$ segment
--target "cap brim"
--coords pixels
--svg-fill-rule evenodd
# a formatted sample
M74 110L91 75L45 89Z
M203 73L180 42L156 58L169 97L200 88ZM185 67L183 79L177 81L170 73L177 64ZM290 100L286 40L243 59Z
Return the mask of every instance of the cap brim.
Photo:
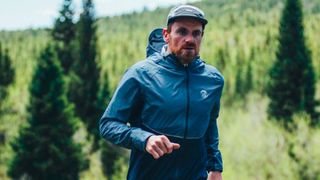
M198 17L187 15L183 15L179 16L173 17L168 20L167 25L170 23L171 23L180 18L181 18L185 17L186 19L186 17L189 18L195 19L199 21L204 25L206 25L208 22L206 19Z

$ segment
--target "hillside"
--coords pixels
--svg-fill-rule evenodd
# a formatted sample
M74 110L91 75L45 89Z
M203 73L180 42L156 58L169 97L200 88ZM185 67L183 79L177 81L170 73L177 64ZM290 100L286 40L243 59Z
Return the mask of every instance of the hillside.
M301 179L301 174L310 179L320 179L320 155L318 149L320 149L320 130L307 127L308 118L302 114L295 116L298 128L297 132L287 133L278 125L267 120L266 110L269 99L265 95L265 85L268 79L268 71L274 60L277 43L279 20L283 6L283 1L273 0L205 0L194 4L204 10L209 21L208 25L205 30L204 40L201 48L201 57L208 63L218 67L224 76L226 82L222 100L223 105L219 123L221 138L221 147L225 163L224 179ZM140 13L134 13L111 17L100 18L97 23L98 29L98 50L100 54L98 61L103 70L109 73L111 91L114 90L126 68L138 61L145 58L145 49L149 32L156 27L164 27L169 8L159 8L153 11L145 10ZM28 114L26 108L29 98L28 88L39 53L50 39L49 29L29 29L22 31L0 31L0 40L3 46L9 49L9 53L16 71L15 83L10 87L9 96L4 103L3 109L7 112L0 120L0 129L6 133L6 144L0 144L0 179L7 178L5 174L7 163L12 154L9 143L16 134L19 126L24 123ZM312 53L312 58L318 82L317 96L320 100L320 0L303 0L305 33L308 46ZM246 96L237 97L236 81L244 82L247 75L249 64L252 68L252 77L253 87L247 92ZM96 173L101 173L99 165L92 156L93 167L81 177L85 179ZM298 160L294 160L289 156L288 151L293 151L299 155ZM124 172L118 172L115 177L124 177ZM123 158L119 164L126 170ZM239 74L240 79L235 78Z

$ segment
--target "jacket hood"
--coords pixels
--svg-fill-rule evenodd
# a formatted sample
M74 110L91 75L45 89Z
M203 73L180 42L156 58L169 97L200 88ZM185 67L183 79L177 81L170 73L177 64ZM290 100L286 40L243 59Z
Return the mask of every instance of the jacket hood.
M164 29L160 28L156 28L149 34L147 47L146 48L146 57L148 57L155 53L160 53L164 45L166 44L163 38L162 30Z

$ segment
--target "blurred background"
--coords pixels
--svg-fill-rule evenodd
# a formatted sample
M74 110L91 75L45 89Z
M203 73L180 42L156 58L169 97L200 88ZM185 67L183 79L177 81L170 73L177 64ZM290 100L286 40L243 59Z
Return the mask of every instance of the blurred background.
M223 179L289 179L320 180L320 118L319 114L320 82L320 0L233 0L171 1L167 0L157 1L139 0L135 1L123 0L114 1L108 0L54 0L46 2L38 0L20 1L0 1L0 179L125 179L128 168L129 150L117 147L99 137L98 122L125 70L135 63L145 58L148 35L154 28L165 27L166 17L172 6L183 3L193 4L203 9L209 22L206 27L200 54L202 59L219 69L226 79L218 124L220 132L220 148L222 152L224 164Z

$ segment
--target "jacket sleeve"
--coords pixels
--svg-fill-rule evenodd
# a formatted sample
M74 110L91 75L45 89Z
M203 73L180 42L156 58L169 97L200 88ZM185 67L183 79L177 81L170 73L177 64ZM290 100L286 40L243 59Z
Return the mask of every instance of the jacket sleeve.
M222 156L218 146L219 146L219 136L217 124L217 119L219 115L220 105L220 100L221 92L219 96L219 97L216 103L215 103L211 113L211 117L210 121L209 126L206 132L206 143L208 159L207 162L207 171L218 171L222 172L223 171L223 167Z
M142 101L141 96L141 88L139 83L137 79L138 75L137 70L132 68L127 70L123 77L108 106L99 122L99 127L101 136L106 139L117 145L128 148L136 148L142 151L145 151L146 142L147 138L154 134L145 131L138 127L132 127L128 125L128 123L133 114L133 110L138 101Z

